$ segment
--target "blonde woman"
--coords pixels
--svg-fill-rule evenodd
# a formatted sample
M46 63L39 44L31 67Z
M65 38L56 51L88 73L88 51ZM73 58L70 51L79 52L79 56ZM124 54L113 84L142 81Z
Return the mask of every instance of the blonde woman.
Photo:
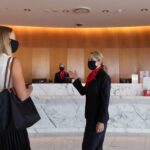
M0 26L0 92L3 91L4 87L5 73L6 68L8 59L10 57L12 57L12 53L16 51L19 45L19 44L15 37L15 34L11 28L3 26ZM22 130L12 130L0 132L0 150L30 150L30 144L27 131L26 129ZM25 87L25 83L24 78L22 73L22 69L20 63L18 59L15 59L13 65L12 70L11 83L11 87L14 87L15 90L17 95L22 101L28 98L30 95L33 89L32 90L32 86L30 86L27 88ZM10 67L8 71L10 74ZM6 85L8 85L7 82Z
M75 72L70 71L69 73L70 77L74 78L75 80L73 84L77 90L78 90L81 95L86 95L86 101L85 112L86 124L83 141L82 146L82 150L102 150L103 148L103 144L106 130L107 126L107 122L109 119L109 115L108 110L110 94L110 87L111 81L109 76L105 71L103 68L102 63L103 59L103 55L97 51L94 51L90 53L88 62L88 66L90 70L92 70L90 74L88 75L85 86L82 86L81 82L78 77L77 73Z

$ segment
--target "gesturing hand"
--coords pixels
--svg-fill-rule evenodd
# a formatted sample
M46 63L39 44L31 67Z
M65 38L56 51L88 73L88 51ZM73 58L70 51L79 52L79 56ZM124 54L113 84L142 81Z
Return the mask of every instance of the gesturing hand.
M78 77L77 72L75 70L74 72L72 71L67 72L69 73L69 77L75 79L75 81Z
M98 122L96 125L96 132L99 133L104 131L104 123Z

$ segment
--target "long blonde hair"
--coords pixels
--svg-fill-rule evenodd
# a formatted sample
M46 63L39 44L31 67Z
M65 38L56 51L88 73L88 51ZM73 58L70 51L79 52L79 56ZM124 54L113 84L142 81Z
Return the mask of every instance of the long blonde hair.
M4 53L11 56L12 54L10 44L9 34L13 31L11 28L3 26L0 26L0 54Z
M96 60L101 62L102 64L103 58L103 54L101 52L97 51L93 51L89 53L91 54L90 55L96 59Z

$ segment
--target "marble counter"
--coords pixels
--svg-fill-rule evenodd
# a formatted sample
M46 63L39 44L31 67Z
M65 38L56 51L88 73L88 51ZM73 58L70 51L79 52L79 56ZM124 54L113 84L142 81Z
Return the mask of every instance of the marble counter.
M76 89L70 84L33 84L34 90L31 97L32 97L42 118L37 124L28 129L30 134L44 134L77 133L83 133L85 124L84 113L85 100L85 96L80 96ZM108 125L107 133L136 134L141 134L150 133L150 97L146 97L142 96L143 92L143 86L140 84L112 84L109 110L110 114L110 119Z
M34 88L32 95L36 95L45 96L43 97L51 95L54 96L66 96L79 95L78 91L74 88L72 84L33 84ZM111 84L111 95L114 96L142 96L143 94L143 85L141 84Z

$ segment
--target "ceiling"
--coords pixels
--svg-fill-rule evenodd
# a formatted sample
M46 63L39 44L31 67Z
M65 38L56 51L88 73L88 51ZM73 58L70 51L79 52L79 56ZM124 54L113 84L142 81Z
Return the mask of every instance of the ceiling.
M76 24L83 24L82 28L83 27L104 27L137 26L145 26L150 25L150 0L0 0L0 24L10 25L33 26L59 27L76 27ZM75 14L72 10L80 7L87 7L90 9L90 13L84 14ZM146 11L141 11L141 9L146 9ZM109 10L108 14L106 12Z

